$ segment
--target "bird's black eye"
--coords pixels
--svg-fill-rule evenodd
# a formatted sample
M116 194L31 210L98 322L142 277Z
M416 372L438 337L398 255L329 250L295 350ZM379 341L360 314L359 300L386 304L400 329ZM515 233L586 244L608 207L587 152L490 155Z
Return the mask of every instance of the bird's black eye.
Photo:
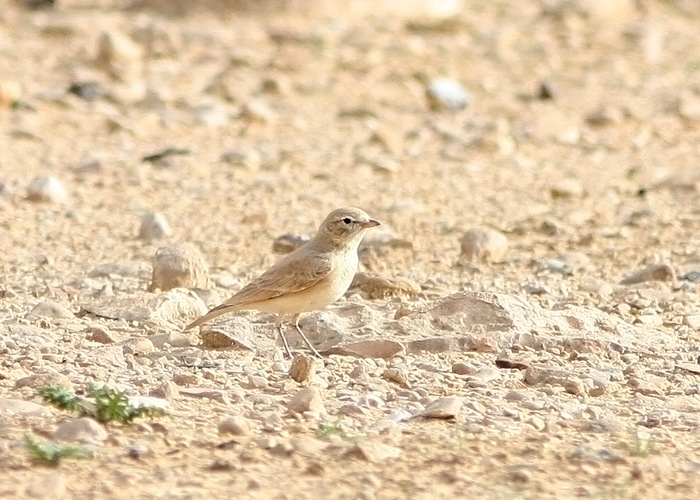
M342 221L344 224L349 225L352 223L352 219L351 219L347 217L342 220Z

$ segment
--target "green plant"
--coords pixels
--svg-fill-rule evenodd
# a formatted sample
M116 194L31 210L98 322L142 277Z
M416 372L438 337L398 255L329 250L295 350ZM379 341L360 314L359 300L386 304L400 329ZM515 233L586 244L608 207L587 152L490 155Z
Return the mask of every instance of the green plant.
M26 449L34 460L43 464L53 466L58 466L61 460L67 458L74 458L79 459L86 458L90 458L94 455L90 450L84 447L58 443L43 442L28 433L24 439Z
M114 422L125 424L131 424L136 418L147 417L157 417L166 415L164 408L145 405L133 402L124 392L114 389L90 385L87 390L91 399L83 398L71 393L60 387L50 386L39 389L38 394L46 402L60 409L77 413L81 416L89 416L103 423Z
M360 440L361 436L357 434L346 431L343 427L336 422L321 422L316 431L316 437L320 439L327 439L334 435L338 435L341 439L352 442L356 442Z

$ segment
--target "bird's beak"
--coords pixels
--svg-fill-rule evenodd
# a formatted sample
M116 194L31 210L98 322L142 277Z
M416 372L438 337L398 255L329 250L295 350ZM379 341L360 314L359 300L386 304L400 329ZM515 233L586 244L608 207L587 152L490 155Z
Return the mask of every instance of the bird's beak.
M380 222L376 220L372 219L371 219L366 222L365 221L362 225L363 228L368 228L375 227L380 225Z

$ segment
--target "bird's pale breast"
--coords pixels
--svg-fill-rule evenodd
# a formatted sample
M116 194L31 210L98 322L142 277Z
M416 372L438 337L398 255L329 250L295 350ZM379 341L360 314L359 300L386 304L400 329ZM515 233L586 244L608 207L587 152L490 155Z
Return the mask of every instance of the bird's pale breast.
M337 255L334 259L333 269L328 276L312 286L301 291L287 294L271 299L250 304L246 308L255 309L276 314L295 314L322 309L336 301L346 292L352 282L358 266L358 259L356 250Z

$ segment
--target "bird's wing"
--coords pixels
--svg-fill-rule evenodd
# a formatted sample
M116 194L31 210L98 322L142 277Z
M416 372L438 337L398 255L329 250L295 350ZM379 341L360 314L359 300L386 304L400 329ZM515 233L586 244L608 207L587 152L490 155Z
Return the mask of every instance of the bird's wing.
M256 279L244 287L229 299L223 302L221 306L241 306L302 291L318 283L330 274L332 267L330 259L324 254L313 256L305 252L300 254L291 254L277 263Z

